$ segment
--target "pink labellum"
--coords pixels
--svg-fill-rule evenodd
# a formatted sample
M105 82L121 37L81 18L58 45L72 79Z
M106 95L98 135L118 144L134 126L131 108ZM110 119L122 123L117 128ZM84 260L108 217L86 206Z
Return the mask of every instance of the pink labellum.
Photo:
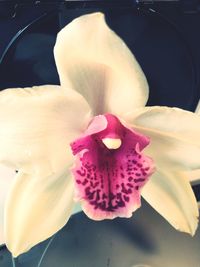
M85 213L91 218L95 220L110 219L117 217L131 217L133 212L141 205L140 194L140 190L148 180L148 178L155 170L153 160L146 156L141 152L150 142L149 138L135 131L124 126L115 115L107 114L95 117L90 123L89 128L92 129L91 134L87 134L91 131L86 130L86 134L82 137L74 141L71 145L73 153L76 157L75 165L72 170L75 179L76 199L82 202L82 206ZM116 149L109 149L103 142L104 138L116 139L120 139L121 145ZM107 123L104 122L106 118Z

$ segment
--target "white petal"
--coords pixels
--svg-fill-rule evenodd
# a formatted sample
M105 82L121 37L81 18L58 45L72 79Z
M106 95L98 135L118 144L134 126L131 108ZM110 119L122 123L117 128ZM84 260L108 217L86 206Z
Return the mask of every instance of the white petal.
M0 245L5 243L4 234L4 225L3 220L4 222L4 216L5 202L8 195L8 193L11 187L11 185L14 179L15 175L16 174L14 169L10 168L7 167L0 164Z
M99 13L87 15L79 17L66 26L58 35L54 53L57 66L60 77L61 84L65 89L72 88L78 91L85 97L92 108L95 115L108 112L123 116L123 114L134 109L145 105L148 97L148 85L145 77L140 67L135 58L125 44L113 31L109 29L105 22L103 14Z
M69 143L73 138L77 137L88 122L89 107L82 97L74 91L69 91L67 95L59 86L40 86L38 87L19 89L9 89L5 90L0 93L0 161L10 165L26 173L37 173L43 175L54 173L59 169L71 165L72 156L69 147Z
M141 127L145 128L149 128L158 132L183 140L188 141L194 144L200 144L200 116L191 112L177 108L155 106L153 107L146 107L138 110L134 113L130 113L126 115L126 119L135 125Z
M133 128L137 131L142 133L149 137L150 137L150 144L145 150L146 154L153 158L156 163L163 164L172 163L178 168L182 170L184 169L187 171L191 169L195 169L200 168L200 121L200 117L193 113L174 108L158 107L154 107L150 108L144 108L134 114L129 114L126 119L131 123Z
M68 174L68 169L64 173L50 176L37 178L39 177L32 175L20 174L16 176L15 182L9 195L6 203L5 222L5 233L6 245L13 255L15 257L25 252L38 243L50 237L64 226L68 220L71 214L73 206L74 183L72 178Z
M153 130L135 126L136 125L132 125L133 129L140 133L142 133L150 138L150 143L145 149L145 154L152 158L157 164L171 164L176 165L176 168L187 171L193 169L200 168L200 146L190 143L162 133L157 132Z
M160 169L151 177L149 181L145 186L142 191L142 195L149 204L159 213L175 228L180 231L187 232L194 236L198 223L198 214L199 216L198 207L195 198L187 177L183 173L174 171L170 165L161 171Z

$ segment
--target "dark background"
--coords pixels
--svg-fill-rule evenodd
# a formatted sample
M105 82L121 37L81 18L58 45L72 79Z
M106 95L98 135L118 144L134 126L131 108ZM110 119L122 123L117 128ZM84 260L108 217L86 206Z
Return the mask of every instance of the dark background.
M194 111L200 95L200 1L128 1L124 0L118 1L29 1L0 1L0 89L11 87L21 87L45 84L60 84L54 61L53 52L57 32L74 18L86 13L101 11L105 13L107 22L111 28L121 36L135 55L148 79L150 90L150 97L148 105L161 105L174 106ZM146 204L129 220L125 219L118 219L111 221L95 222L90 220L82 213L73 216L64 229L57 234L40 267L129 267L138 266L167 267L200 267L200 229L193 239L187 235L176 232L172 227ZM17 267L36 267L47 241L34 248L26 254L19 257ZM5 267L12 266L10 255L4 246L0 250L0 266ZM193 188L198 199L200 199L198 185Z

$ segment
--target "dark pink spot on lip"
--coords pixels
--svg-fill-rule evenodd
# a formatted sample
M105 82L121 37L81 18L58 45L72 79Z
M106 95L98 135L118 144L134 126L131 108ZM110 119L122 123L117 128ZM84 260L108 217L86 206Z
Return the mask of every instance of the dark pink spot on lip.
M104 117L107 121L107 127L100 131L94 132L90 135L85 135L71 144L72 150L76 157L75 165L72 171L75 178L76 190L76 199L82 201L83 205L83 209L90 218L99 220L109 218L113 218L118 216L123 217L130 217L133 211L140 206L140 188L142 188L154 170L154 166L151 159L142 154L141 150L150 143L149 142L148 138L134 131L123 126L117 117L107 113ZM109 149L103 145L101 140L106 137L112 138L116 137L122 139L122 145L116 150ZM90 126L94 129L103 128L101 127L94 127L91 122ZM94 120L100 123L100 119Z

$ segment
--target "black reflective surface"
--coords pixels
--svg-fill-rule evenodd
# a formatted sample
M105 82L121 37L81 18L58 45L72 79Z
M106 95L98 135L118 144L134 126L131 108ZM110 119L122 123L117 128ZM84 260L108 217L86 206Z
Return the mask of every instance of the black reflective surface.
M48 12L50 13L45 13L33 19L25 26L19 31L14 36L10 41L7 46L3 53L1 58L0 71L1 75L0 80L0 87L1 89L13 87L24 87L43 84L59 84L59 81L54 59L53 53L53 49L56 39L56 35L59 30L58 18L58 14L52 12Z
M198 267L200 263L200 256L199 252L200 244L200 227L194 237L176 231L158 214L149 206L143 202L142 208L135 212L134 216L130 219L116 219L112 221L108 220L97 222L90 220L82 213L73 216L65 227L61 231L57 233L48 250L42 262L41 267L133 267L141 264L153 267ZM46 242L43 243L34 248L26 254L19 256L17 267L36 267ZM12 267L10 255L4 248L0 252L0 266L7 267Z

